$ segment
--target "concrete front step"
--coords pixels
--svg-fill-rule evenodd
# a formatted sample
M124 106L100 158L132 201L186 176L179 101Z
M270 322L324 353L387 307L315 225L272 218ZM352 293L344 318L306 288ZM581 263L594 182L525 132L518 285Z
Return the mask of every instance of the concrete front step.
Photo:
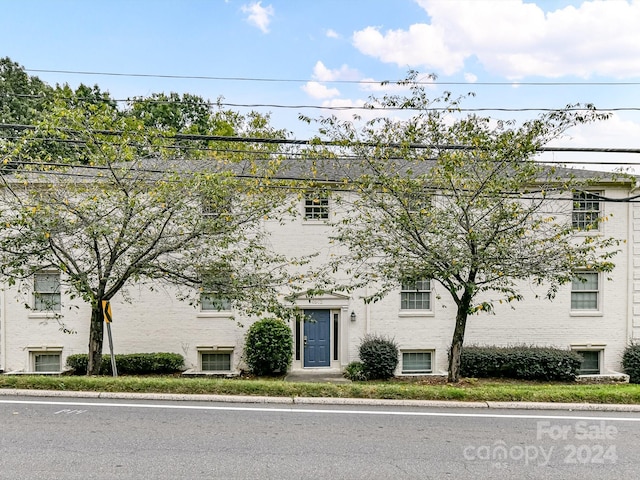
M342 371L336 370L312 369L314 370L297 370L289 372L285 378L285 381L294 382L323 383L348 383L352 382L343 376Z

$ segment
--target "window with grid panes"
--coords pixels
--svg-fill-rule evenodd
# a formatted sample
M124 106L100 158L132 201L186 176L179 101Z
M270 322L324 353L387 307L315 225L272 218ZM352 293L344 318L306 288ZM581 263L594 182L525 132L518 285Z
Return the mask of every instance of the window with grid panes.
M572 280L571 299L571 310L592 310L597 311L599 308L599 274L595 272L581 272Z
M233 205L230 197L214 196L201 196L201 209L203 217L210 219L216 219L224 215L232 215Z
M432 352L422 351L418 351L414 352L402 352L402 374L424 374L432 372Z
M201 367L202 371L231 371L231 353L206 353L202 352L201 355Z
M600 207L601 203L598 195L594 193L584 192L580 192L573 195L573 205L572 220L573 228L580 230L593 230L598 228L601 211Z
M214 292L203 292L200 297L200 303L201 311L226 311L231 310L231 301L227 298L221 296Z
M431 310L431 287L429 278L421 280L410 282L403 282L401 289L401 310Z
M325 220L329 218L329 198L325 193L319 192L309 192L305 194L304 201L304 217L308 220Z
M200 294L200 307L201 311L226 311L231 310L232 306L231 299L223 291L228 288L229 278L232 277L232 268L219 268L211 272L203 272L202 290Z
M39 311L59 311L61 307L60 286L60 272L41 272L34 274L34 310Z

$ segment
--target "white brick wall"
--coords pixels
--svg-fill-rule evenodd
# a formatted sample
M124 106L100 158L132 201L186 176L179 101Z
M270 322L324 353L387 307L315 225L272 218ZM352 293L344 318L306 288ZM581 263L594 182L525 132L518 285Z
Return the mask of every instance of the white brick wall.
M565 348L574 345L605 344L604 371L620 371L620 355L631 337L640 341L640 205L625 203L606 203L606 213L614 215L604 225L604 233L628 241L614 260L617 266L611 275L612 281L602 281L602 315L577 316L570 313L570 286L561 289L554 301L536 299L536 293L544 295L544 291L527 284L522 285L523 301L513 304L514 310L506 305L496 305L495 315L480 313L469 318L465 344L513 345L518 344L552 345ZM142 287L130 289L131 304L116 298L112 301L113 319L112 329L116 353L150 352L167 351L183 354L189 367L198 364L197 345L235 345L233 359L235 368L240 368L243 339L251 320L244 318L233 319L202 315L198 309L177 300L171 290L150 291ZM347 351L338 362L343 366L357 358L357 348L365 333L378 333L394 338L402 349L422 349L435 351L435 371L447 371L447 353L453 329L455 306L442 286L434 283L434 292L442 299L433 298L433 313L425 316L404 315L400 313L399 294L391 294L379 302L365 306L361 298L366 292L357 290L337 308L341 311L341 321L348 323L340 330L347 337L340 339ZM62 333L56 321L29 314L12 289L2 292L0 361L4 371L29 370L29 346L63 347L63 362L67 355L87 351L90 311L87 305L75 301L76 308L62 310L65 326L77 330L76 334ZM283 225L266 222L273 233L271 243L280 251L294 257L319 251L315 264L325 262L337 249L329 243L329 229L326 225L308 222L299 218ZM609 189L604 193L609 196L627 196L628 191ZM354 323L348 319L351 311L356 313L357 319ZM634 222L630 229L627 221L632 218ZM106 340L104 354L109 353Z

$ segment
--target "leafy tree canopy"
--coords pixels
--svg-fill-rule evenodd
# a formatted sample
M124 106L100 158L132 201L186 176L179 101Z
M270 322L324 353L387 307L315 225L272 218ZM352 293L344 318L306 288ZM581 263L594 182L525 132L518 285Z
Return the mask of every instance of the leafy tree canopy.
M456 304L455 326L449 356L449 380L458 381L460 356L468 315L493 309L494 302L510 302L521 299L520 287L525 279L547 286L547 297L552 298L560 285L567 283L581 270L611 271L619 240L603 237L596 228L588 235L577 235L572 223L573 192L588 189L590 184L568 170L542 165L535 161L536 150L574 125L604 119L592 106L563 109L520 124L501 122L475 115L462 115L459 111L461 99L446 93L440 98L430 100L423 86L416 84L414 75L401 85L410 88L410 96L394 95L370 99L369 109L394 109L394 116L377 117L368 122L342 121L335 117L320 119L320 132L336 146L325 154L336 158L330 166L354 192L339 196L349 214L336 223L334 240L348 248L346 255L338 257L331 267L349 279L346 284L333 287L351 289L368 285L373 293L367 300L376 301L404 283L427 279L441 284Z
M287 195L275 176L282 166L276 145L225 142L224 150L196 149L199 155L181 156L174 137L167 135L166 118L145 124L146 117L122 110L98 88L80 87L76 92L65 86L52 91L51 103L41 118L31 120L36 127L25 132L21 141L10 143L8 160L23 167L3 175L0 199L0 262L2 275L26 292L33 288L32 274L52 269L62 272L63 298L78 297L90 304L89 373L95 374L100 364L103 334L101 302L126 293L129 285L143 283L155 287L162 284L178 285L180 297L198 303L200 291L206 290L232 303L237 310L252 313L274 312L282 318L292 312L280 305L280 286L292 285L286 268L290 262L270 251L263 226L264 217L275 218ZM244 135L277 138L285 133L270 126L268 117L219 111L206 121Z
M12 124L27 125L39 117L47 100L47 95L53 89L37 77L28 75L23 68L8 57L0 58L0 124ZM11 131L3 128L0 132L0 136L11 136Z

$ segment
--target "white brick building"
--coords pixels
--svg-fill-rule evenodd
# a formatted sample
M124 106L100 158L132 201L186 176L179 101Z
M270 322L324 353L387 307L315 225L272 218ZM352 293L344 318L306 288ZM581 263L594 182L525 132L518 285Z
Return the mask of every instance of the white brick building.
M593 274L586 283L564 286L553 301L536 298L536 293L545 294L540 287L522 285L524 300L512 306L496 305L495 315L483 313L470 317L464 344L501 345L532 344L575 349L586 353L585 372L603 374L621 371L621 354L630 341L640 338L640 205L626 201L600 201L597 207L611 219L600 225L602 233L625 241L614 261L616 266L612 274ZM365 304L361 298L369 292L358 291L349 295L333 294L296 300L297 306L316 319L315 323L292 325L295 338L293 369L322 368L339 370L357 358L358 345L365 334L376 333L394 338L402 351L397 374L445 373L456 308L446 292L436 282L425 282L406 292L399 291L376 303ZM242 353L244 337L252 319L234 317L233 312L192 306L178 300L170 289L151 291L141 287L129 289L130 303L116 297L112 301L113 318L112 329L116 353L151 352L174 352L184 355L187 367L196 372L237 373L243 368ZM7 286L0 294L0 368L5 372L60 371L68 355L87 352L90 306L77 299L72 300L56 292L51 279L44 276L35 280L36 289L61 305L61 320L72 333L61 331L59 322L49 311L39 310L32 297L26 298ZM326 203L300 204L300 216L283 225L267 222L265 226L272 231L271 243L278 252L293 256L319 252L316 262L327 260L337 247L329 243L330 228L325 221L339 215L330 197ZM630 185L610 183L597 189L604 197L625 199L636 193ZM35 309L25 309L25 302Z

